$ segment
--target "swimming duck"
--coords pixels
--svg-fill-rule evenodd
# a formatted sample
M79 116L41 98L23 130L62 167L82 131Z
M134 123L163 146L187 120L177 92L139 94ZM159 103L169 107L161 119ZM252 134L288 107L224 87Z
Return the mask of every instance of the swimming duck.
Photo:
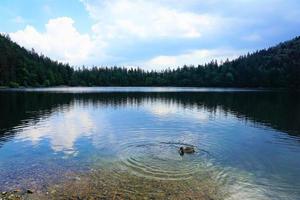
M179 151L180 155L184 155L184 153L190 154L195 152L195 151L194 147L180 147Z

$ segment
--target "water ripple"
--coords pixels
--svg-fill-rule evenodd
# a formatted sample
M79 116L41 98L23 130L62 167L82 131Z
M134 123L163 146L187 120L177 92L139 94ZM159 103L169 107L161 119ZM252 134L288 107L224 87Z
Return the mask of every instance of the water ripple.
M119 167L127 170L132 173L136 175L153 179L171 180L175 180L188 179L201 170L200 166L207 161L207 157L209 154L207 151L196 148L195 154L189 154L182 156L179 154L178 150L180 146L194 146L192 145L183 143L159 142L139 141L137 142L126 143L121 145L121 149L119 155L120 163Z

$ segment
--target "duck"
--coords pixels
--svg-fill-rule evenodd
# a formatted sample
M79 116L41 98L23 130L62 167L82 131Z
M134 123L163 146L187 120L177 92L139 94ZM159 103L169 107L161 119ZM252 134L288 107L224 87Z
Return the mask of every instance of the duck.
M184 153L190 154L195 152L195 148L190 146L186 146L188 147L180 147L179 151L180 155L184 155Z

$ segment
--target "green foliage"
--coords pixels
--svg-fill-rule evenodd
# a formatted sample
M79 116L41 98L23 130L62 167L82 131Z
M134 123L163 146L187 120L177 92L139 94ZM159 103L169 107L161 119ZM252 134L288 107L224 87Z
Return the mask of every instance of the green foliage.
M68 65L56 62L51 60L43 55L39 55L33 50L29 51L10 40L9 36L0 35L0 85L7 86L12 82L16 83L22 86L43 86L68 85L74 70Z
M0 35L0 85L6 86L13 82L23 86L55 86L59 85L80 86L180 86L213 87L270 87L295 88L300 89L300 36L294 39L280 44L272 48L266 49L242 56L232 61L226 60L223 64L218 64L215 60L204 65L192 66L185 66L172 70L168 69L160 72L152 71L145 71L138 68L104 67L95 67L88 69L84 67L75 70L67 64L64 64L53 61L43 55L39 55L33 50L29 51L12 42L8 36Z
M47 87L51 86L51 85L49 80L45 80L45 82L44 82L43 86Z
M9 81L9 87L14 88L18 88L19 86L19 84L15 82L11 81L10 83Z

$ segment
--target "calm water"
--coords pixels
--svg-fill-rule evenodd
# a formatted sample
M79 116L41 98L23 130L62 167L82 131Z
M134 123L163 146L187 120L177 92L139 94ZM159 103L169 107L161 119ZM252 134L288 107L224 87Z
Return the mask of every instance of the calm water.
M143 196L142 189L152 190L151 184L164 182L173 185L170 189L165 185L160 193L168 193L179 183L193 182L193 187L200 189L204 179L229 194L222 196L226 199L300 199L300 96L296 93L277 91L220 89L170 88L53 88L51 89L1 90L0 95L0 190L31 187L42 191L54 184L62 183L66 179L94 171L109 171L102 183L107 185L127 180L126 189L120 191ZM177 149L183 145L191 145L196 147L196 154L180 156ZM142 184L131 180L141 178L146 182ZM126 179L122 173L126 173Z

